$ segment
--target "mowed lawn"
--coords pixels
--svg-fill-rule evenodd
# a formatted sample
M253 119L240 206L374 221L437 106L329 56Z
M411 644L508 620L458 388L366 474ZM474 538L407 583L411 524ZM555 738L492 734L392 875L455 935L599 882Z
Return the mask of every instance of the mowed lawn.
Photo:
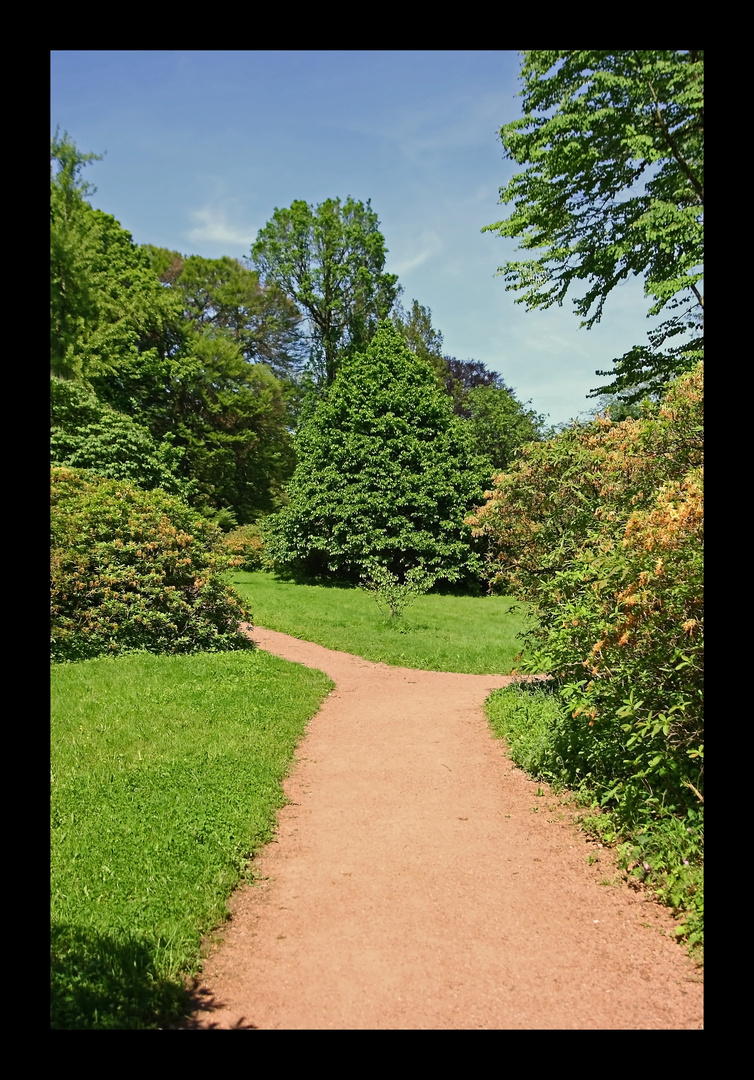
M186 1003L183 979L201 964L201 938L226 917L226 900L245 871L252 853L273 836L277 809L285 802L281 784L307 723L333 684L323 673L255 651L181 656L141 654L55 665L51 669L51 1022L52 1028L156 1028L179 1016Z
M249 604L255 624L334 649L392 665L429 670L479 674L509 674L521 662L522 642L520 635L529 624L528 606L508 596L477 597L433 594L417 597L400 618L383 617L372 595L362 589L331 586L293 584L266 572L234 571L228 579Z

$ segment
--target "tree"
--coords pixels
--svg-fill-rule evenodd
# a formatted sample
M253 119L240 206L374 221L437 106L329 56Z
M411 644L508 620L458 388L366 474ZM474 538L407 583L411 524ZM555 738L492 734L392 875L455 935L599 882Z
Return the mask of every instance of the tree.
M409 350L426 362L436 371L439 384L444 387L447 376L447 361L442 352L443 334L432 325L432 311L413 298L410 311L406 311L400 300L396 300L391 317L394 325L404 339Z
M161 350L180 311L168 291L162 288L145 255L133 242L131 235L111 216L92 208L84 197L94 189L79 178L83 165L99 156L80 153L66 133L60 138L56 135L51 141L51 370L55 375L81 380L112 373L122 361L152 350Z
M332 385L342 357L366 348L380 319L387 317L397 294L397 277L384 272L386 250L378 219L369 202L365 205L348 197L342 205L340 199L329 199L315 208L300 199L286 209L276 209L270 222L260 231L252 248L252 258L266 287L276 286L295 302L309 321L313 362L321 366L321 380L327 386Z
M109 378L92 380L98 396L116 408L135 413L158 441L172 434L177 448L183 451L182 475L195 481L197 502L207 510L232 509L242 524L278 508L283 484L290 478L294 463L290 431L286 387L264 364L248 364L233 339L209 326L198 330L188 327L178 351L168 358L134 357Z
M194 485L179 476L181 453L172 445L172 434L167 435L163 441L157 442L143 426L99 401L93 392L69 380L51 377L51 438L50 455L51 465L87 471L98 476L128 481L146 490L158 488L183 498L188 497Z
M383 321L365 353L346 357L330 390L297 435L298 464L289 488L289 505L272 519L269 552L278 566L355 582L379 566L400 583L410 582L417 571L444 580L475 579L481 564L470 543L463 515L479 500L485 480L484 463L475 458L463 425L453 416L451 403L438 387L431 367L411 353L391 322Z
M183 319L196 329L211 328L234 342L248 363L265 363L277 377L289 379L296 375L305 359L300 329L301 317L295 304L277 286L261 287L257 273L237 260L226 256L218 259L207 259L196 255L183 256L176 252L150 245L144 245L152 266L162 283L173 289L183 305Z
M483 362L471 360L463 361L444 355L445 371L443 381L444 388L452 399L454 411L457 415L468 419L472 415L468 396L470 391L480 388L503 388L504 383L500 375L488 369Z
M139 247L113 217L91 207L84 198L93 189L79 178L84 165L97 156L81 154L67 135L51 139L51 366L53 374L88 386L100 401L99 412L91 402L77 427L69 407L66 422L57 421L52 446L55 461L152 487L158 482L175 491L173 469L180 457L181 490L206 511L231 509L242 524L278 507L282 485L292 473L290 390L270 370L273 366L290 374L296 365L298 310L276 287L261 288L257 274L232 259L206 260L148 246ZM60 405L62 392L58 386L55 399Z
M490 469L505 469L519 445L541 437L544 429L544 417L529 410L515 398L514 392L507 387L501 375L488 369L483 362L471 360L461 361L442 352L443 334L432 326L430 310L413 299L410 311L406 311L401 303L397 301L392 314L392 321L411 352L427 362L435 371L439 387L450 397L455 415L467 421L467 429L476 452L490 463Z
M545 417L528 408L530 402L524 403L519 402L512 391L503 385L480 385L469 390L464 399L469 413L468 426L477 452L488 460L493 470L498 471L507 469L511 463L517 450L528 442L539 440L543 437L545 428Z
M544 251L537 258L506 262L499 271L529 310L561 303L572 286L587 283L586 291L574 300L574 309L588 328L600 320L608 294L631 274L644 277L645 294L653 300L649 313L670 315L649 337L649 346L639 344L614 361L614 370L596 372L614 378L591 393L621 393L629 403L650 392L655 394L680 373L691 369L703 354L702 318L703 206L703 50L539 51L525 52L522 69L524 117L502 127L500 134L507 157L528 167L501 189L501 202L514 204L510 217L483 230L518 239L523 250Z
M96 319L95 288L88 266L94 257L96 242L86 210L85 196L95 189L80 177L87 162L101 159L100 155L80 153L66 132L61 138L57 130L51 141L50 158L51 174L50 235L51 305L51 361L55 374L73 376L76 365L72 354L83 325Z

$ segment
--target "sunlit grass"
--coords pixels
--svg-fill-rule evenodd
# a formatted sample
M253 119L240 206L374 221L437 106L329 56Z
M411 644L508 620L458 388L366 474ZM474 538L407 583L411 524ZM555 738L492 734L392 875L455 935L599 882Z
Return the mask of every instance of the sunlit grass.
M508 597L494 596L477 597L433 594L418 597L400 618L384 618L370 594L358 588L293 584L266 573L235 571L229 578L250 606L256 624L334 649L349 652L376 662L428 670L481 674L510 673L519 661L523 643L518 635L527 627L527 605Z
M154 1028L177 1014L185 1003L183 976L198 969L202 935L224 919L228 896L247 866L250 855L272 836L276 811L284 801L281 784L298 739L332 683L322 674L257 651L185 656L137 655L52 666L51 821L51 1024L57 1028Z

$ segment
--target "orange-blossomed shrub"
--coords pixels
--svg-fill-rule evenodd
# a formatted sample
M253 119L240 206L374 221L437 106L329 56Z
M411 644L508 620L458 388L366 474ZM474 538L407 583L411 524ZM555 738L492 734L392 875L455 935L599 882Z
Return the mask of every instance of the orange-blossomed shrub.
M619 806L625 815L682 813L701 804L703 787L703 468L702 413L703 369L702 365L672 385L661 406L640 419L612 423L605 417L588 426L574 426L546 443L528 445L508 472L498 475L483 507L469 520L476 534L487 538L490 582L514 591L534 604L540 621L531 634L535 665L555 675L563 713L553 737L570 783L584 782L598 791L604 806Z
M264 565L264 541L261 528L253 523L234 528L222 537L222 547L236 562L239 568L248 571L260 570Z
M237 563L221 550L219 531L180 500L160 490L145 491L127 482L100 478L68 468L51 469L51 656L54 661L74 660L138 650L160 653L180 653L248 648L251 642L238 630L240 622L251 618L239 596L225 583L221 573Z

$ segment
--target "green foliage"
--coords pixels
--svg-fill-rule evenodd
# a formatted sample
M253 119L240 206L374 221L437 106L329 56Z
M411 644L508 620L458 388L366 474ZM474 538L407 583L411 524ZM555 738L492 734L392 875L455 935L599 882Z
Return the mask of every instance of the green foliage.
M182 304L184 323L196 330L209 329L232 340L248 364L265 363L275 375L281 378L291 378L299 370L304 358L299 326L301 317L294 303L273 285L262 289L257 273L233 258L206 259L199 256L183 256L175 252L145 244L145 250L160 281L174 292Z
M422 567L415 567L409 570L402 581L384 567L376 563L367 570L362 577L361 587L372 594L381 613L389 617L401 618L408 605L419 596L429 591L435 583L436 579L435 575L427 574Z
M53 468L51 474L51 656L54 661L74 660L137 650L172 653L250 648L250 642L239 630L239 622L251 617L239 598L225 582L221 574L233 563L219 549L219 531L178 499L159 490L147 492L125 481L104 479L66 468Z
M665 820L687 821L695 830L703 801L704 722L703 717L703 530L702 367L674 382L658 409L614 425L607 417L588 425L571 427L549 442L525 446L509 471L494 478L494 490L472 523L491 542L492 580L533 603L539 620L530 633L529 668L552 672L558 680L558 698L563 710L552 739L563 763L562 775L570 786L586 785L603 808L614 813L622 828L672 829Z
M237 527L238 523L235 515L231 509L223 508L212 515L210 519L223 533L228 533Z
M369 202L365 205L349 197L342 204L340 199L329 199L316 207L298 199L287 209L276 209L270 222L260 231L252 248L252 256L266 287L276 287L296 303L309 321L313 356L322 359L321 381L328 386L332 384L342 358L366 348L380 319L387 318L397 294L397 277L384 272L386 250L378 219Z
M158 488L184 498L190 496L192 485L179 475L181 452L173 446L170 433L158 443L143 426L99 401L93 393L81 385L52 376L51 381L51 464L90 472L108 478L128 481L147 490Z
M128 358L132 361L144 352L156 355L169 337L169 328L180 312L169 292L161 287L144 254L135 246L129 233L111 216L92 208L83 197L94 190L79 178L82 167L98 156L81 154L66 133L60 139L57 134L51 141L51 372L64 378L86 380L95 375L107 376Z
M232 529L224 536L222 541L223 547L236 563L239 569L250 572L262 569L265 561L264 546L264 539L260 525L249 524Z
M441 594L417 595L401 618L375 618L375 607L368 590L331 584L301 584L279 578L268 572L244 573L236 571L229 577L237 591L251 606L258 625L378 662L426 670L471 673L510 673L521 658L521 638L529 619L529 606L506 597Z
M506 740L513 761L530 775L557 788L575 780L568 772L568 764L561 756L555 735L563 715L563 705L551 684L535 682L517 684L492 693L484 704L494 735Z
M447 358L442 354L443 334L434 328L431 319L432 314L430 309L420 304L414 298L410 311L406 311L400 301L396 300L391 315L391 319L395 327L404 339L409 350L430 365L436 373L439 385L445 390L447 375Z
M469 414L468 425L477 452L488 460L495 471L507 469L519 448L526 443L542 439L545 431L545 417L527 408L528 402L523 404L517 400L513 392L504 386L479 386L466 391L465 404Z
M298 464L289 488L289 505L270 521L270 553L277 567L356 582L377 563L404 584L408 572L418 568L442 581L475 580L482 565L472 548L463 517L480 495L485 464L474 457L464 428L453 416L450 402L437 386L432 369L409 351L391 322L382 323L366 353L345 359L336 381L297 434Z
M137 412L158 440L170 433L183 453L182 473L195 481L197 493L194 500L211 511L230 507L243 524L279 506L282 487L291 474L294 460L290 435L287 389L264 364L248 364L234 340L210 326L195 330L187 330L177 351L168 358L138 357L120 365L118 372L106 379L92 380L97 394L118 409Z
M518 239L523 250L544 252L535 258L505 263L500 272L528 309L561 304L570 289L584 283L587 289L573 301L575 309L588 328L600 320L608 294L631 274L644 277L646 295L652 299L651 315L666 311L671 315L650 337L650 346L636 346L614 363L611 383L592 392L623 392L629 402L649 391L656 392L681 373L690 370L702 356L703 170L703 51L649 50L597 51L525 51L522 70L524 118L503 126L500 133L506 156L527 168L501 189L501 202L514 204L509 218L485 228Z
M439 385L451 399L454 413L467 421L467 429L477 454L489 462L490 470L506 468L518 447L525 442L543 438L545 417L537 414L518 401L513 391L506 386L501 376L487 368L481 361L460 361L442 353L443 335L432 326L430 310L413 300L411 310L407 312L399 302L395 304L392 315L393 323L411 352L427 362L435 372Z
M135 655L53 666L51 685L51 1027L58 1029L155 1029L176 1020L189 1004L182 977L196 973L201 961L201 939L227 917L226 900L242 875L251 876L249 857L273 835L276 811L285 803L281 785L295 746L332 683L321 673L256 652L170 656Z
M141 425L162 448L154 449L141 429L102 411L89 415L83 428L59 423L61 430L54 438L54 460L151 485L157 476L167 490L178 490L168 475L177 464L183 481L196 481L191 500L209 511L230 507L244 523L278 507L283 483L292 475L293 459L289 433L293 395L269 369L291 374L301 362L298 311L278 288L260 288L258 275L232 259L206 260L150 247L138 248L114 218L91 207L85 199L92 189L79 178L82 168L94 155L82 155L66 134L51 141L51 365L53 374L88 385L102 402ZM166 443L173 438L181 463Z

